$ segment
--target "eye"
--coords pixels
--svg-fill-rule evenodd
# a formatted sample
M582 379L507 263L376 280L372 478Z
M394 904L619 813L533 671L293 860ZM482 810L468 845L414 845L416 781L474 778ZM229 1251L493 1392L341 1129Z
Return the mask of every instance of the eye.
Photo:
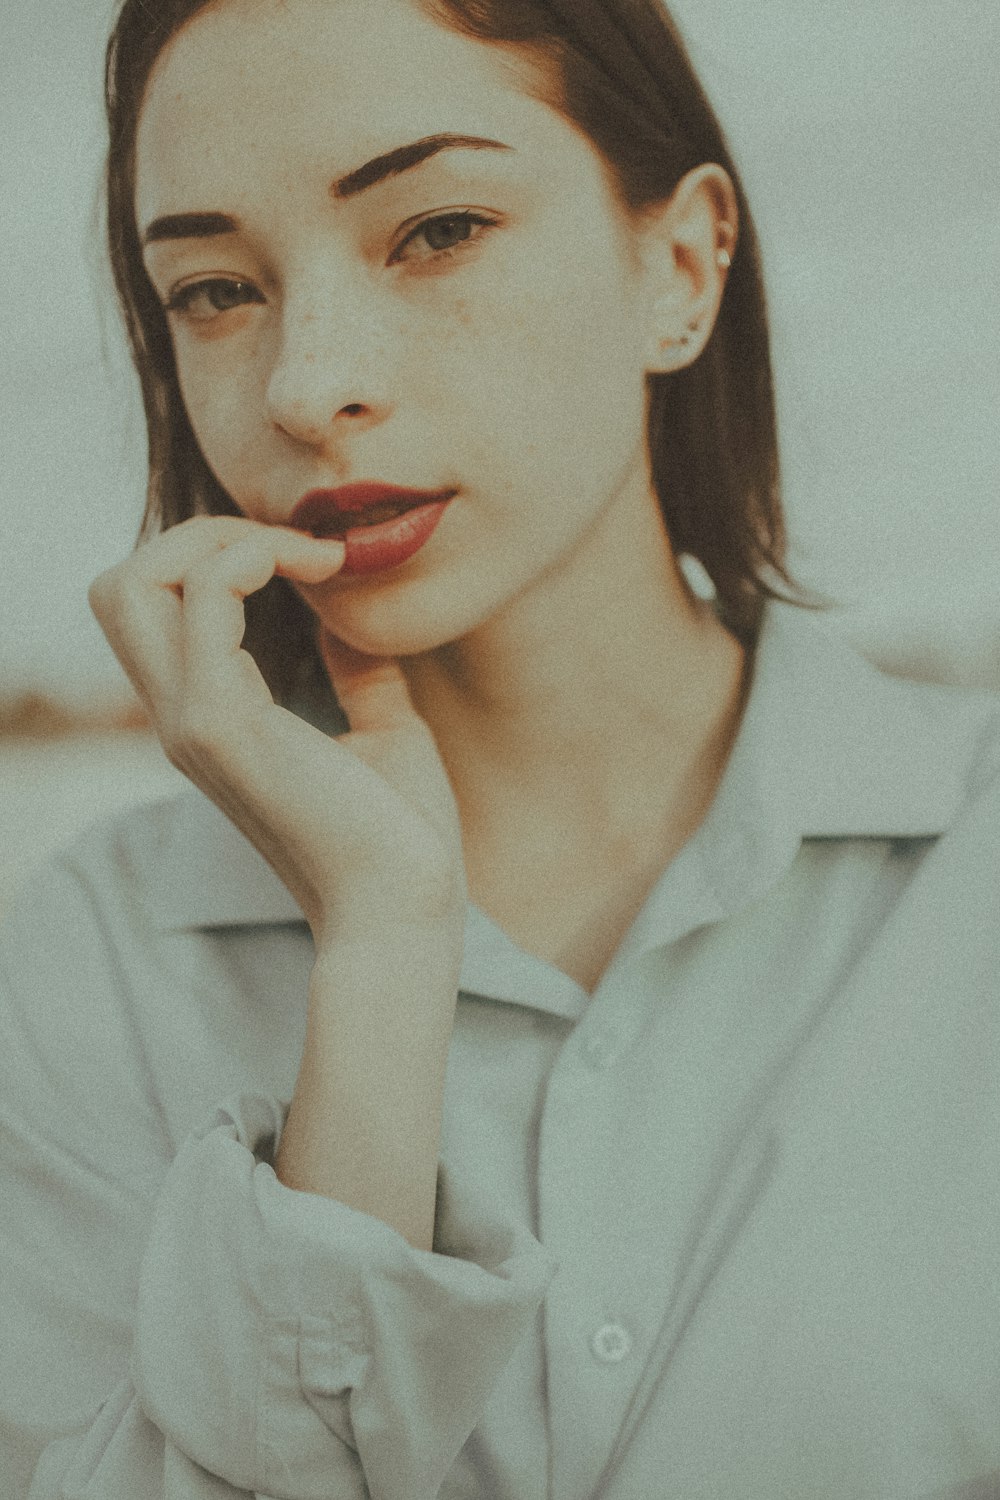
M453 258L464 246L475 244L497 225L498 221L470 211L457 211L425 220L411 231L390 257L390 264L402 261L433 262ZM429 253L419 253L421 243Z
M185 285L173 292L165 304L166 310L196 322L206 322L221 314L248 303L263 303L264 299L260 292L251 283L227 278L210 278Z

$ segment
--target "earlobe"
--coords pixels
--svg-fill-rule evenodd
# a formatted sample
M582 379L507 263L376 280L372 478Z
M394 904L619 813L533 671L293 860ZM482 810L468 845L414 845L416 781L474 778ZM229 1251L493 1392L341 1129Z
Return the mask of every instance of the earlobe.
M690 365L702 353L714 326L715 315L688 311L685 322L685 310L678 307L675 298L662 300L656 310L657 331L647 373L669 373Z
M687 362L686 355L691 346L695 329L685 322L685 310L677 296L668 295L661 298L654 307L653 322L654 326L649 357L649 373L666 373L682 367Z
M673 373L692 364L702 351L707 341L700 325L693 322L680 333L661 337L654 355L648 366L648 373L653 374Z

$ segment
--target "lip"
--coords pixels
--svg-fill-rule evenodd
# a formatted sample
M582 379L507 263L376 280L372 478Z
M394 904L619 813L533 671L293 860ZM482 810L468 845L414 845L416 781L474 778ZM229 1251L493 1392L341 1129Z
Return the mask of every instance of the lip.
M315 490L306 495L294 508L288 524L323 537L339 536L345 543L345 559L338 576L378 573L401 565L415 555L431 537L456 490L420 491L369 482L328 490ZM403 504L407 507L400 515L375 524L350 526L350 518L375 505Z
M333 489L316 489L304 496L295 507L288 521L290 526L316 533L331 534L331 522L381 504L404 504L408 506L434 503L452 498L456 492L452 489L435 491L417 490L371 481L363 481Z

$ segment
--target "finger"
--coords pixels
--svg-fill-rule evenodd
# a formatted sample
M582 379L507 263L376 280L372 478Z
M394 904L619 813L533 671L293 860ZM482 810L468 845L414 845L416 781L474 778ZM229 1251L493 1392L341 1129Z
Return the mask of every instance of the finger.
M199 560L182 577L184 662L188 688L197 697L220 695L227 700L232 689L246 686L246 662L242 663L239 678L232 674L233 658L239 653L245 631L244 598L264 586L275 574L317 583L340 570L346 553L342 542L331 539L318 540L310 535L287 528L259 527L239 540Z
M412 721L416 715L405 677L396 658L370 655L358 651L333 635L320 624L317 631L317 645L338 701L347 717L351 730L360 733L398 728Z
M247 534L247 528L259 525L243 518L196 516L143 543L123 561L101 574L91 585L87 596L91 607L114 652L149 709L169 696L176 685L179 666L180 636L180 582L186 569L208 552L217 551Z
M228 547L250 535L276 529L245 517L215 516L196 516L170 527L139 547L120 567L139 583L178 588L185 573L201 559Z
M199 564L250 538L281 536L304 542L325 558L341 544L329 540L318 542L307 534L287 528L269 527L246 518L197 516L175 526L142 545L124 561L99 576L91 586L88 597L92 609L121 664L154 717L169 712L180 686L184 638L181 602L184 578ZM304 576L311 577L318 566L306 559ZM318 573L327 577L330 570L320 563Z
M171 696L178 675L181 607L179 598L168 590L143 585L132 576L124 574L124 564L96 578L88 593L90 606L108 642L147 709L156 719L157 705Z

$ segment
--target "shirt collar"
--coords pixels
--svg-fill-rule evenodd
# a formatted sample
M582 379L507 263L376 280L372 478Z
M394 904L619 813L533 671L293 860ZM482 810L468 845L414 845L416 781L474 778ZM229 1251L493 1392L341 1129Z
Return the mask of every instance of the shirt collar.
M818 615L773 601L765 611L746 713L712 812L725 816L745 800L745 779L764 792L768 808L783 803L789 820L802 837L919 837L944 833L969 795L970 782L984 746L994 738L1000 719L1000 694L891 677L868 662Z
M673 863L686 875L699 865L685 901L723 913L732 905L732 870L740 867L740 896L747 895L745 872L752 868L761 884L774 880L777 867L790 862L802 838L934 836L945 831L966 799L982 747L996 735L1000 695L893 679L873 667L818 617L794 606L769 601L758 638L742 723L711 810L695 837ZM221 811L194 789L163 803L155 873L154 922L162 930L300 922L301 911L282 881ZM472 908L469 919L481 939L484 926ZM729 857L737 847L746 858Z
M891 677L873 666L814 613L774 601L767 606L754 657L745 711L723 776L706 818L654 887L617 954L611 968L757 902L788 871L804 839L871 838L906 839L936 837L947 830L972 792L986 749L996 746L1000 714L1000 694L922 683Z

